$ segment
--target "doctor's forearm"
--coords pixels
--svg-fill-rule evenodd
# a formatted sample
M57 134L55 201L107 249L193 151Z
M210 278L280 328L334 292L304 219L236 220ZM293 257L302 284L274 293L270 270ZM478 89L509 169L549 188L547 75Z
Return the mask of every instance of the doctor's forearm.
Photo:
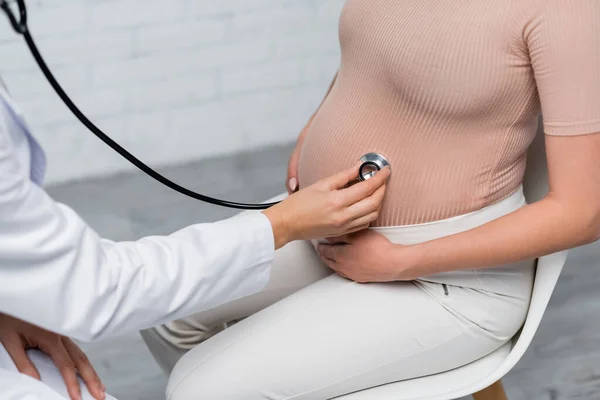
M437 273L463 269L484 268L534 258L590 243L598 239L598 226L591 222L598 217L585 212L580 212L574 207L569 207L549 197L543 200L524 207L503 217L471 230L431 241L406 247L398 246L396 256L402 265L410 264L408 275L415 278Z
M97 324L97 329L90 332L91 336L84 339L94 339L111 334L138 330L195 313L256 292L268 282L270 265L274 251L271 227L267 219L259 214L249 214L214 223L193 225L167 236L146 237L135 242L112 243L104 241L105 264L108 271L102 275L103 281L95 284L97 293L103 293L102 307L107 318Z

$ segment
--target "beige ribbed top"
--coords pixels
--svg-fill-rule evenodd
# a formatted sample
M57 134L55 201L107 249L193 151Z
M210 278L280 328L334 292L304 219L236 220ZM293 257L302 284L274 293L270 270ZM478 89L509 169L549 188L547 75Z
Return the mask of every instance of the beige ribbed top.
M339 31L342 54L341 65L335 84L312 122L301 153L299 179L301 188L354 164L363 154L371 151L383 153L392 163L392 175L380 218L375 226L388 226L420 223L447 218L476 210L505 198L519 187L524 173L526 150L535 135L538 115L543 111L545 133L553 135L577 135L600 131L600 0L348 0L342 12Z

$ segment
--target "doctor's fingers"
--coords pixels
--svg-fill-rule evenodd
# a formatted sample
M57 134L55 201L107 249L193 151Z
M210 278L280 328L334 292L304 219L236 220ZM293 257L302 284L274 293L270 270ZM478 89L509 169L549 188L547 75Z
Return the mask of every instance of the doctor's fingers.
M364 200L368 199L381 188L384 188L390 173L389 167L385 167L368 180L357 183L348 188L342 190L339 192L343 194L344 205L351 205ZM377 204L379 204L383 198L382 195Z
M105 388L87 356L71 339L64 337L62 339L63 344L75 366L77 370L83 379L91 394L97 399L101 400L105 398Z
M317 182L325 185L326 189L331 190L336 190L344 188L348 184L353 181L357 179L358 175L358 171L360 167L361 163L358 163L352 167L338 173L334 175Z
M345 216L350 220L356 220L367 216L372 217L374 213L378 213L380 209L385 193L386 187L381 185L372 195L358 202L351 205L344 210ZM373 220L367 221L369 222L375 221ZM375 215L375 220L377 217Z
M19 334L16 333L0 338L2 343L18 370L18 371L35 379L40 380L40 375L36 368L29 358L26 352L27 346L21 338Z
M369 223L365 224L353 224L352 226L348 225L348 226L343 228L342 231L341 237L345 237L347 235L361 231L366 229L369 228ZM339 244L341 243L336 243Z
M74 361L71 358L64 345L60 336L58 336L49 343L40 343L40 349L50 356L62 376L67 388L71 400L81 400L81 393L77 376L77 372Z
M377 219L379 215L378 211L372 213L354 220L350 223L346 232L342 237L348 237L349 234L357 232L361 230L366 229L370 226L371 223Z

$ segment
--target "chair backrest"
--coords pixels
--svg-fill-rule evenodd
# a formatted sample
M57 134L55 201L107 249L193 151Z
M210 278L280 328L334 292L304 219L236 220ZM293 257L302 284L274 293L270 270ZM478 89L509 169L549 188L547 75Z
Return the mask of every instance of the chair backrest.
M502 378L521 358L530 344L537 330L555 287L567 257L567 250L557 253L542 257L537 260L536 271L531 303L525 323L522 329L513 339L513 347L509 355L490 379L489 385ZM548 192L548 172L545 148L545 136L540 125L536 137L529 149L527 167L524 179L524 193L529 204L542 199Z

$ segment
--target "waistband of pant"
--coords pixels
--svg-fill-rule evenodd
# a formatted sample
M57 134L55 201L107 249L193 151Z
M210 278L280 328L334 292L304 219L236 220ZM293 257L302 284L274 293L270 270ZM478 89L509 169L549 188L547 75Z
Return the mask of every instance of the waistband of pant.
M432 240L466 231L485 224L517 210L526 204L522 185L516 191L505 199L476 211L442 220L435 221L419 224L399 226L377 227L372 229L377 232L381 233L394 243L408 245Z

